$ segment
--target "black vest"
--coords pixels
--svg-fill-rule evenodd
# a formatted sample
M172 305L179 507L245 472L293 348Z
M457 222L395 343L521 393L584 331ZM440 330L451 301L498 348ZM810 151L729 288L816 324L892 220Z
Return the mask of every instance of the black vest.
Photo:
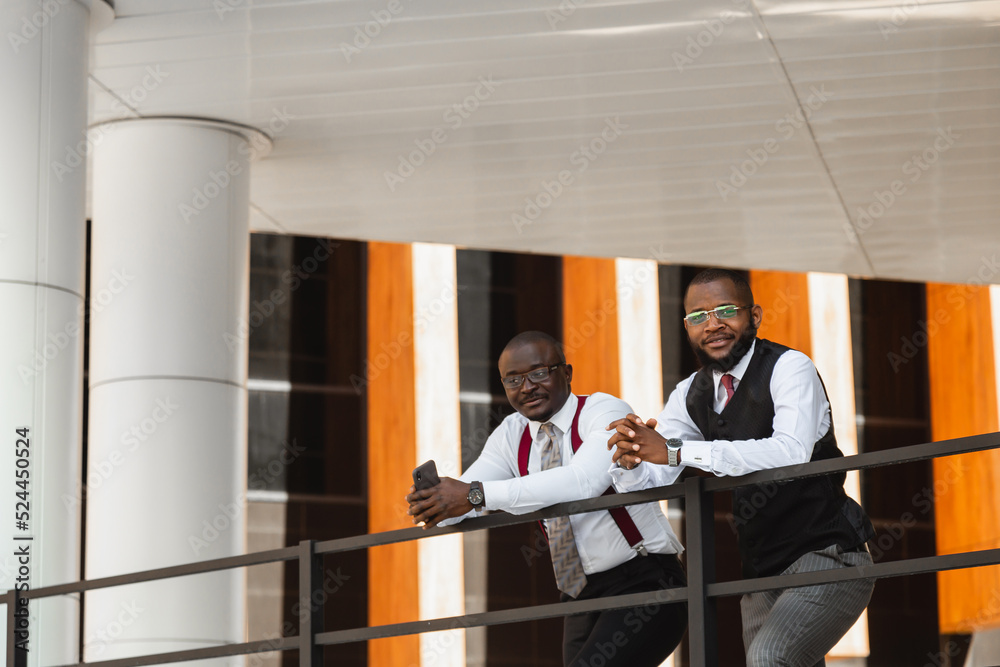
M802 555L837 544L847 551L857 548L874 536L874 530L863 509L843 491L846 474L841 473L784 482L769 482L733 490L733 519L738 537L744 577L778 575ZM773 435L774 404L770 391L772 373L778 358L790 348L757 338L753 356L736 391L721 413L714 412L714 385L712 373L703 368L693 378L686 399L688 413L707 441L718 440L746 440L766 438ZM830 430L814 445L811 462L843 456L836 443L831 415Z

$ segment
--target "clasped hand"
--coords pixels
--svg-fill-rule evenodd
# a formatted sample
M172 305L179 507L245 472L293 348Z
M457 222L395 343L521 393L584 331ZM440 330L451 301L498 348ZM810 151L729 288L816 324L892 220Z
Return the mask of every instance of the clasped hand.
M472 510L473 506L468 500L468 495L471 485L448 477L442 477L439 484L429 489L417 490L411 485L409 494L404 497L409 506L407 514L412 515L414 524L423 524L424 529L431 528L446 519L461 516Z
M614 432L608 440L608 449L616 448L612 460L622 467L630 470L643 461L660 464L667 464L667 451L665 445L665 438L655 430L657 422L653 417L644 423L638 415L630 413L627 417L613 422L605 429Z

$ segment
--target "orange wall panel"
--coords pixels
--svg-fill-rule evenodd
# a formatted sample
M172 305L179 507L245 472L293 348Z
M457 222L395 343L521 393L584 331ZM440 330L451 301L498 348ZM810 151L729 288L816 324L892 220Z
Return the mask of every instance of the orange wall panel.
M936 441L998 431L997 398L989 288L959 285L927 284L927 311L936 326L912 335L912 343L928 345L931 405L932 439ZM1000 547L1000 450L934 459L934 500L938 554L946 554ZM992 566L938 573L939 622L942 633L965 633L973 630L1000 626L1000 566Z
M760 337L796 349L811 357L811 338L808 290L808 277L806 273L800 273L752 270L750 274L750 282L756 303L763 308L763 318L758 333Z
M404 244L368 243L368 286L367 345L368 351L367 396L369 533L412 527L403 498L412 481L411 473L416 459L415 374L413 339L413 296L411 247ZM369 549L369 624L373 626L415 620L419 617L418 583L416 578L418 547L415 541ZM419 636L414 635L369 641L368 646L369 665L419 665Z
M577 394L588 394L598 391L620 396L620 389L615 261L611 259L600 259L568 256L563 258L563 340L566 350L567 362L573 366L572 391Z

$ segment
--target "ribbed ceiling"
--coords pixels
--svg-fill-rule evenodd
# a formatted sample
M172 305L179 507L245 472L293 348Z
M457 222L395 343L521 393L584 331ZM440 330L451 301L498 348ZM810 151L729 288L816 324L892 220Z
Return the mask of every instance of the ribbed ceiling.
M481 248L567 254L653 258L665 261L935 281L1000 283L1000 269L990 261L1000 248L1000 2L693 0L662 2L571 0L546 4L515 0L377 0L372 2L197 0L116 0L116 21L98 36L92 68L92 122L125 116L172 115L211 117L253 125L273 135L275 149L253 167L251 224L255 230L364 239L441 242Z

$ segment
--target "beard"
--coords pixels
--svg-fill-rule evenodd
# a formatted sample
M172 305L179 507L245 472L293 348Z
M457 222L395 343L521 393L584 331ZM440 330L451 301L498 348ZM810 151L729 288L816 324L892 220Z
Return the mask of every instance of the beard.
M719 359L713 358L689 339L690 345L702 367L710 371L717 371L724 373L732 369L742 358L748 352L756 337L757 329L751 325L740 336L726 355Z

